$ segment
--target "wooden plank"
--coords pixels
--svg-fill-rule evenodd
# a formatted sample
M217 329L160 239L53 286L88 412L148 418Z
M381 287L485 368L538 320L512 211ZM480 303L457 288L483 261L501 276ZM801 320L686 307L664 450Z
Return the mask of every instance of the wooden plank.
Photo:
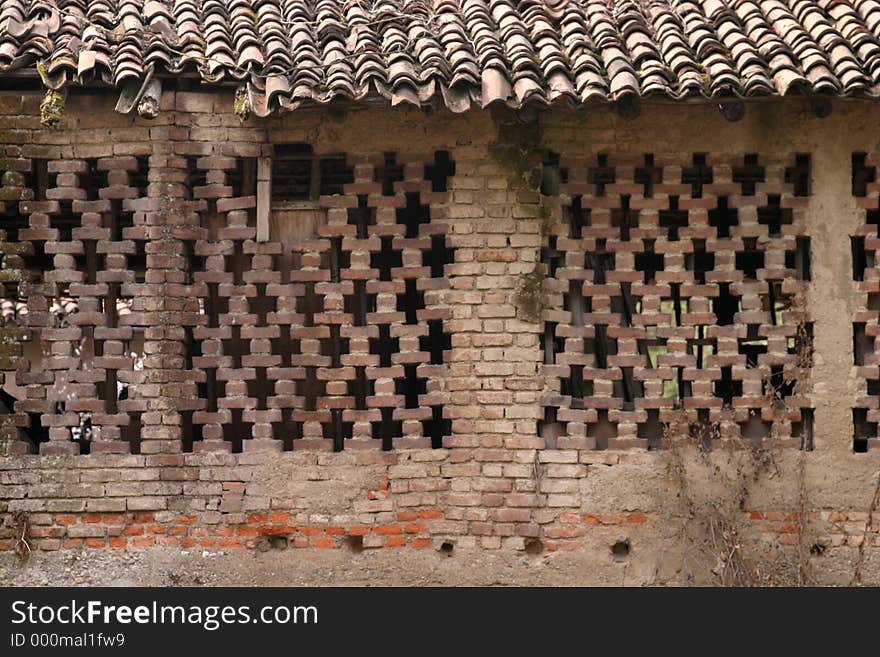
M257 229L257 242L267 242L270 238L271 194L271 158L265 157L260 157L257 163L257 192L256 207Z

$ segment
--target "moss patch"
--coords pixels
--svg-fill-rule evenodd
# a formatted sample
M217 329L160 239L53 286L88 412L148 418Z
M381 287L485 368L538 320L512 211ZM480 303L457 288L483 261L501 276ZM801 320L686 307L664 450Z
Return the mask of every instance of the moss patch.
M541 323L544 303L543 294L543 286L544 276L539 265L534 270L520 276L516 286L514 300L518 319L528 322Z

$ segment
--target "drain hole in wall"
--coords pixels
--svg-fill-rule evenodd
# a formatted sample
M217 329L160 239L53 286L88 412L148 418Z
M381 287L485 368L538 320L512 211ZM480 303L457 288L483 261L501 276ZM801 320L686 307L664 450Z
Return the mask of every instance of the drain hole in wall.
M614 559L620 561L624 560L630 555L630 544L628 540L622 540L614 543L611 547L611 552Z
M544 545L542 541L538 539L534 538L530 538L525 541L524 548L526 553L530 555L540 555L544 550Z
M443 542L439 548L441 553L451 556L454 549L454 545L450 542Z
M363 535L351 535L346 538L346 544L349 550L353 553L359 553L364 550L363 539Z
M826 546L820 543L815 543L811 546L810 551L811 555L816 556L820 556L824 555L826 550Z
M288 541L287 537L281 536L275 536L270 539L270 543L272 548L278 550L283 550L287 549L288 545Z

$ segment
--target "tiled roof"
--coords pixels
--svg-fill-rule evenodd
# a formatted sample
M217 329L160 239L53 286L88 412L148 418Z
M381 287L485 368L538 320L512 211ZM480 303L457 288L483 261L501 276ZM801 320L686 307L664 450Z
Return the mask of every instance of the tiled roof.
M260 115L279 107L290 109L308 101L326 102L338 97L356 99L381 95L396 103L432 104L442 100L453 112L500 101L516 108L530 103L575 105L639 95L677 98L812 94L879 96L880 87L880 0L349 0L65 0L0 0L0 72L37 66L49 87L100 81L143 90L146 73L196 73L207 83L236 82L248 90L250 107Z

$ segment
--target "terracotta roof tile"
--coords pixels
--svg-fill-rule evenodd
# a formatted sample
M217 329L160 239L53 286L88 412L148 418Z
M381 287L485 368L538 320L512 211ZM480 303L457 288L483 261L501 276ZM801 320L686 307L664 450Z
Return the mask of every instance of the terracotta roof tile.
M38 66L45 83L55 90L69 84L105 83L143 88L150 74L198 73L206 83L233 82L244 86L256 114L299 107L302 103L383 96L393 103L431 104L440 101L456 112L500 102L516 108L528 104L575 104L651 96L676 98L700 96L721 98L800 94L880 96L880 0L793 0L347 0L65 0L0 0L0 73Z

